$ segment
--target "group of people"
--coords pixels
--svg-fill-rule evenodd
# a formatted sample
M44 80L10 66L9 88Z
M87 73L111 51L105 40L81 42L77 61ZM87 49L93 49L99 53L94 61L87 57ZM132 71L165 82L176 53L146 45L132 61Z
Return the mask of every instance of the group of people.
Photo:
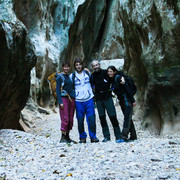
M59 110L61 121L61 127L62 135L60 141L61 142L69 143L74 142L69 136L69 133L73 126L73 120L75 109L76 111L76 116L78 124L79 138L79 143L86 143L87 135L84 128L84 123L85 115L87 121L88 129L91 143L95 143L100 142L96 135L96 125L94 103L94 99L96 104L98 112L104 138L101 142L106 142L111 140L110 133L106 118L106 111L108 115L113 127L115 137L117 143L126 142L130 140L136 140L137 138L136 132L132 118L133 107L136 103L130 88L126 82L125 76L123 72L117 70L114 66L109 66L106 71L100 68L100 62L97 60L93 60L91 64L93 71L92 75L89 70L85 68L81 59L76 59L74 62L74 66L75 72L69 74L70 68L70 63L64 62L62 65L63 72L56 78L57 85L56 86L56 92L59 105ZM116 94L124 116L123 128L121 132L114 105L112 95L112 91Z

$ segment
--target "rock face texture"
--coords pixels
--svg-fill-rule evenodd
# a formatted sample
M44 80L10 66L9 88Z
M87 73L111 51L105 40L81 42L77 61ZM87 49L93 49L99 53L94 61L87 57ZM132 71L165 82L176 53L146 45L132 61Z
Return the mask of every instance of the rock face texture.
M67 58L71 60L75 57L80 57L84 59L87 65L91 59L95 58L108 59L125 57L124 71L133 77L138 87L137 101L138 105L135 110L135 116L142 120L143 127L158 133L167 133L177 131L179 127L180 112L180 77L179 73L180 69L180 53L179 49L180 45L180 22L179 18L180 12L180 1L170 1L166 0L158 1L157 0L151 1L146 0L140 1L129 0L121 1L95 1L87 0L78 10L75 20L69 31L70 40L68 45Z
M36 1L26 0L8 0L6 1L0 1L0 9L1 13L0 18L1 23L0 28L1 37L0 42L1 42L0 49L2 59L1 60L1 69L2 76L0 97L1 95L1 104L2 116L0 116L0 128L19 128L19 124L18 121L20 112L25 105L30 92L30 97L37 103L44 107L49 99L49 92L47 78L50 74L58 70L63 57L64 52L68 43L68 31L72 22L73 22L78 6L84 2L84 0L52 0L48 1L40 0ZM31 90L30 87L30 71L31 73ZM11 88L12 91L7 91L7 88ZM12 119L8 117L12 115ZM16 98L11 98L16 95Z
M84 59L85 64L88 65L88 63L91 59L95 58L99 58L103 48L109 27L109 25L111 18L112 11L112 7L115 1L97 0L96 1L92 0L88 0L86 1L80 6L79 6L76 17L73 24L71 26L69 32L69 41L67 49L66 58L70 60L71 61L75 59L76 58L80 58ZM112 58L116 58L120 56L115 56ZM108 57L112 57L110 56L106 56L105 58Z
M37 57L37 61L35 69L32 72L32 82L31 93L34 99L39 105L44 106L49 99L49 93L48 88L47 77L52 73L58 71L59 65L61 61L62 63L64 49L67 45L68 41L68 29L73 21L75 16L75 10L79 3L82 3L82 1L78 3L76 1L66 0L53 0L49 1L39 0L35 1L25 0L14 0L14 10L19 20L25 25L28 30L28 34L32 42L35 47L35 53Z
M27 99L29 90L30 71L35 64L35 59L37 59L36 65L31 72L31 86L30 95L40 106L45 106L49 100L49 95L47 77L53 72L58 71L63 60L68 60L72 65L75 58L82 58L87 66L93 58L104 59L125 59L124 66L124 71L134 78L138 88L138 92L136 97L138 104L135 110L135 116L142 121L142 126L159 134L162 134L176 131L179 127L180 112L180 49L179 51L180 43L180 2L177 0L172 1L166 0L155 0L151 1L147 0L138 1L132 0L52 0L48 1L40 0L9 0L5 2L0 1L0 7L1 13L0 17L1 23L0 29L1 37L1 41L0 49L3 59L1 67L3 76L0 94L2 98L1 102L1 106L4 110L1 117L1 123L6 122L7 116L3 115L12 112L12 116L17 118ZM25 94L24 98L19 98L21 90ZM12 82L22 82L23 80L24 84L20 86ZM16 97L12 99L11 94ZM7 90L8 86L12 91ZM9 122L13 122L11 117ZM16 105L14 107L11 102ZM0 127L7 127L3 125Z
M143 127L151 129L159 133L169 133L168 131L178 130L180 117L180 53L179 49L180 45L180 22L179 18L180 14L180 1L170 1L166 0L162 1L128 1L118 2L119 10L119 15L122 22L124 33L123 41L125 49L125 70L134 77L138 86L139 94L138 92L137 98L140 106L136 109L143 121Z
M30 72L33 66L35 66L36 58L33 52L33 47L27 35L27 32L25 27L16 17L12 10L12 4L6 1L4 4L0 4L1 13L3 14L6 10L6 16L0 16L0 74L1 78L0 85L0 128L7 128L20 129L19 122L19 117L21 111L25 105L29 95L30 85Z

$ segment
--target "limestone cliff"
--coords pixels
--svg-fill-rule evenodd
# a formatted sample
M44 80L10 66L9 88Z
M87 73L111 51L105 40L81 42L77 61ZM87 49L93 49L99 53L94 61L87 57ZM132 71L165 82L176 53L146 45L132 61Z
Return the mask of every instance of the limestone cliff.
M169 133L174 131L172 130L178 131L180 116L180 53L179 49L180 45L180 22L179 18L180 2L176 1L170 1L166 0L162 1L132 1L119 1L118 5L119 7L119 15L122 22L124 33L123 41L125 48L125 70L134 77L138 86L139 94L138 92L137 98L139 106L136 110L143 122L143 127L150 129L158 133Z
M68 33L71 24L74 20L78 5L84 2L83 1L71 0L52 0L48 1L40 0L13 0L14 10L19 20L25 25L28 30L28 34L32 42L35 47L35 53L37 57L37 61L36 66L33 70L31 75L33 79L31 88L31 92L33 99L40 105L44 107L49 99L49 92L48 88L47 77L52 73L58 71L60 65L64 58L63 54L66 49L69 40Z
M165 0L159 1L156 0L152 1L144 0L140 1L128 0L119 1L107 0L108 1L100 0L95 1L91 0L87 0L83 5L79 7L75 20L69 31L69 36L70 38L67 51L67 58L71 60L76 57L82 57L87 65L89 61L94 58L108 59L125 57L125 62L124 71L135 79L138 89L137 99L138 105L135 113L137 117L142 120L143 127L158 133L167 133L177 131L179 127L180 112L180 74L180 53L179 49L180 45L180 23L179 16L180 2L176 0L174 1Z
M27 35L27 31L25 27L16 17L12 9L12 5L7 1L3 4L0 3L1 14L5 16L0 16L0 75L1 79L0 84L0 128L6 128L21 129L19 125L19 118L21 110L23 109L25 105L29 95L30 85L30 72L33 66L35 66L36 58L33 51L33 47Z
M62 61L67 60L72 64L74 59L78 57L83 59L87 66L93 58L104 59L125 59L124 71L133 77L138 87L138 92L136 97L138 104L135 110L135 116L141 120L143 127L158 133L165 133L174 132L179 126L180 112L180 53L179 49L180 45L180 2L177 0L172 1L166 0L143 0L139 1L131 0L53 0L46 1L42 0L9 0L5 2L0 0L1 17L0 15L1 24L0 28L1 38L0 52L2 57L0 71L3 76L0 88L1 104L3 111L0 121L3 127L5 122L13 122L12 118L7 121L7 115L11 112L16 120L27 99L29 90L30 70L35 66L31 72L31 96L40 106L45 106L49 98L49 93L47 81L47 77L55 71L58 71ZM25 95L24 98L19 97L23 91ZM26 82L21 86L18 84L23 82ZM7 90L7 86L11 91Z

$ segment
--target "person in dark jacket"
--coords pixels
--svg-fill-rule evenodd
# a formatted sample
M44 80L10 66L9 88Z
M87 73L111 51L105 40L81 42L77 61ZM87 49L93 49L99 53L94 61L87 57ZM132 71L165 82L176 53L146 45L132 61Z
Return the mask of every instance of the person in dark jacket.
M91 80L94 91L96 104L98 112L104 138L102 142L105 142L110 141L110 134L109 129L106 118L106 114L105 111L107 111L107 113L113 126L114 132L116 139L116 141L119 141L121 138L121 133L118 120L117 119L115 107L113 102L112 95L110 89L110 85L108 81L108 79L107 70L103 70L100 68L100 64L98 60L93 60L91 64L92 68L94 72L92 73Z
M63 142L68 143L72 142L77 143L71 139L70 140L69 133L73 126L73 120L75 108L75 92L73 87L73 83L69 77L70 63L66 62L65 61L62 65L63 72L59 74L59 75L56 79L56 92L59 105L59 110L61 121L61 128L62 134L60 142L63 143Z
M109 66L107 69L108 77L109 75L109 81L111 84L111 88L115 94L116 94L123 113L124 115L123 129L122 131L121 138L125 141L132 140L136 140L137 138L136 132L133 121L132 120L133 106L136 106L136 103L131 90L126 81L126 80L125 76L117 74L117 69L113 66ZM128 140L128 136L130 132L130 137Z

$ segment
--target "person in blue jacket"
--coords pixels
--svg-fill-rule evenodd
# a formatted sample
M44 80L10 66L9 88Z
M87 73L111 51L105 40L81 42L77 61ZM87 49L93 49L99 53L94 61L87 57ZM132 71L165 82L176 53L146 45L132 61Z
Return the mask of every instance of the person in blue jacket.
M73 126L73 122L75 107L75 92L73 86L73 84L69 76L70 76L70 72L69 74L70 68L70 63L66 62L65 61L62 65L63 72L57 75L58 76L56 79L56 92L59 105L59 110L61 121L61 128L62 134L60 142L63 143L63 142L68 143L72 142L77 143L71 139L70 140L69 133Z

